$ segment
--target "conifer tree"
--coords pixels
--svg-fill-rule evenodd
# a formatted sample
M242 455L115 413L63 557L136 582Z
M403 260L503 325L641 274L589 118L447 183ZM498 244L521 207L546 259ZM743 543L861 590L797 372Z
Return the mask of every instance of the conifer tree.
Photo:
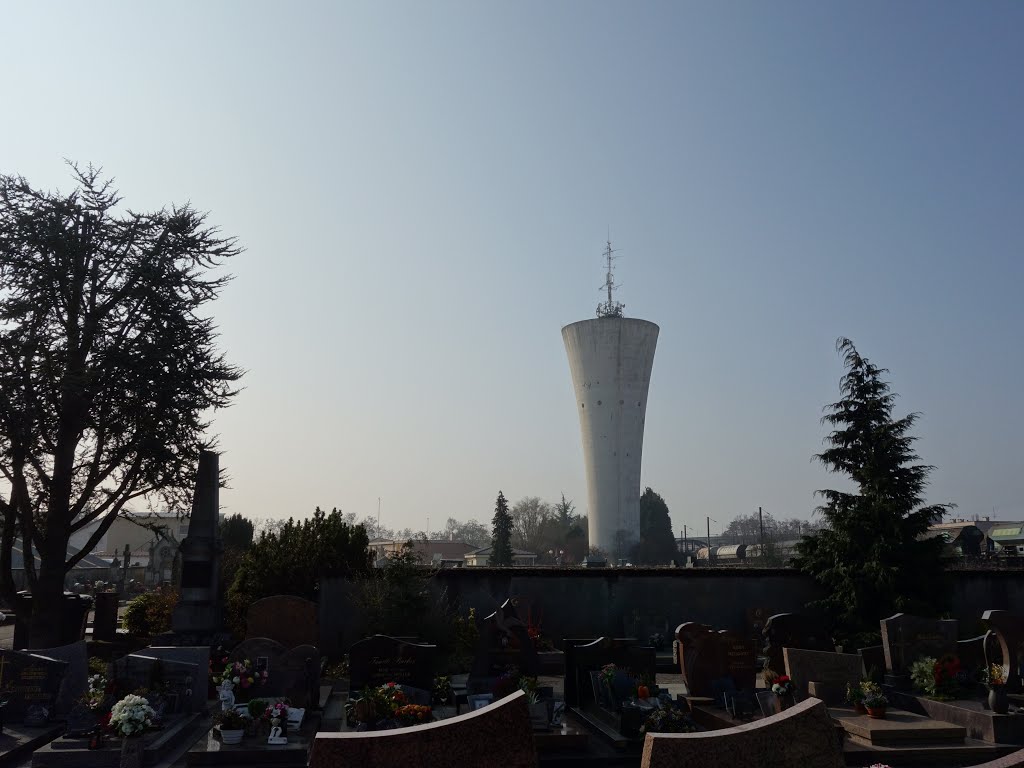
M506 499L501 491L499 491L494 515L492 521L492 531L491 554L488 562L489 566L507 567L512 565L513 556L511 542L513 523Z
M826 449L814 457L832 472L848 475L856 487L854 491L820 490L816 492L825 502L817 508L826 526L797 545L796 566L813 576L826 592L826 597L816 603L834 618L838 637L850 640L879 632L878 620L899 612L934 614L941 609L943 572L940 557L942 542L937 538L922 538L932 524L940 521L949 504L923 505L923 495L932 466L919 464L910 430L920 416L914 412L894 421L892 411L896 395L881 376L889 371L874 365L859 354L851 340L841 337L836 343L847 370L840 383L842 399L826 407L822 421L836 428L826 439Z
M663 498L648 486L641 497L639 507L639 541L632 552L632 559L636 564L659 565L668 565L678 554L668 507Z

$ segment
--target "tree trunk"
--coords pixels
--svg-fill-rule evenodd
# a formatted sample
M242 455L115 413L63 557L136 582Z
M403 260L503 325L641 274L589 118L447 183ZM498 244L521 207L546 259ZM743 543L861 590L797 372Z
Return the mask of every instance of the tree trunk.
M37 582L32 592L32 611L30 627L30 648L44 648L57 646L63 644L62 621L64 613L64 552L55 553L40 551L41 562Z

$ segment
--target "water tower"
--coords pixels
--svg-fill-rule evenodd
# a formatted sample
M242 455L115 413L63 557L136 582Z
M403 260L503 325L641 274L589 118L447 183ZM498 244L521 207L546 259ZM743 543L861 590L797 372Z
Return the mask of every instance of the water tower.
M639 540L639 508L641 463L646 405L659 327L652 322L623 316L624 305L613 300L613 250L609 241L605 250L607 266L606 282L602 289L607 292L607 300L598 306L596 319L584 320L566 326L561 330L569 362L580 425L588 495L589 545L603 550L611 559L628 558L633 545Z

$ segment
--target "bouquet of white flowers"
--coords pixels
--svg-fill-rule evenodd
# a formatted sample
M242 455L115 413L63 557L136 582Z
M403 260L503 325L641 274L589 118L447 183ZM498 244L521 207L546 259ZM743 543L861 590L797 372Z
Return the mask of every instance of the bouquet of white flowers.
M153 727L153 719L156 715L146 699L137 695L131 694L126 696L113 705L110 715L109 727L122 737L140 736L147 730Z

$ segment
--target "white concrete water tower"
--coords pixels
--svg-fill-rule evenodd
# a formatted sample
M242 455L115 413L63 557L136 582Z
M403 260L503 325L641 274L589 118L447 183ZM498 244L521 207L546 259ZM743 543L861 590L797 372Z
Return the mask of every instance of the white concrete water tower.
M639 508L641 463L646 406L659 326L649 321L622 317L623 305L612 300L612 249L609 241L605 253L607 260L607 301L599 305L596 319L575 322L561 329L568 356L580 425L588 495L589 544L602 550L614 559L627 558L633 545L639 540Z

